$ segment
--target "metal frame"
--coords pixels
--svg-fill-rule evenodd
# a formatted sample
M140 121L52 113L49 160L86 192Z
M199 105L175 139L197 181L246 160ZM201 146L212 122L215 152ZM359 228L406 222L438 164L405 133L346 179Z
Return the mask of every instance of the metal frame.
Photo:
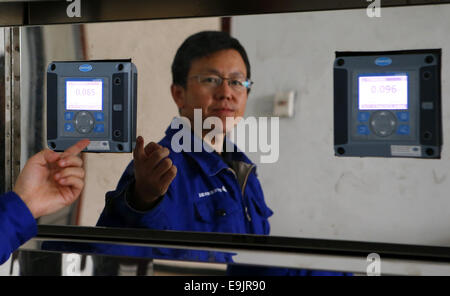
M126 0L79 0L81 4L81 17L68 17L66 11L71 2L63 0L46 1L34 0L29 1L0 0L0 26L13 26L59 24L99 22L161 19L198 17L229 16L239 15L296 12L350 9L365 9L370 3L363 0L347 0L343 1L329 0L319 0L315 1L303 0L292 1L288 0L276 1L251 1L233 0L225 1L197 0L193 2L182 0ZM382 0L381 7L393 7L423 5L432 5L450 3L450 0Z
M4 191L8 191L12 190L15 181L20 171L20 80L20 32L19 28L3 28L4 44L0 46L4 46L4 56L1 61L4 68L4 78L1 82L4 86L4 93L0 94L1 113L2 141L1 149L3 153L2 160L4 163L4 178L2 178L2 186Z
M20 82L21 76L20 71L21 67L20 50L20 28L15 27L10 29L11 41L10 49L11 53L11 141L12 145L11 158L11 188L12 188L20 172L21 160L21 138L20 134L21 128L20 103Z
M164 245L168 247L176 247L183 246L193 248L209 248L207 247L226 249L259 250L294 253L327 254L349 256L366 256L371 253L377 253L383 258L444 262L450 264L450 247L430 246L352 241L321 239L315 239L288 237L241 234L215 233L182 231L169 231L131 228L66 226L46 225L38 225L38 233L36 238L42 240L57 240L75 242L98 242L144 246L153 245Z
M7 185L8 167L6 161L6 145L7 141L5 135L6 137L6 115L5 111L6 106L5 73L5 58L4 54L5 48L5 29L0 27L0 164L1 168L0 179L0 192L5 192L7 188L6 183Z
M11 42L11 28L4 28L4 70L5 68L4 79L5 82L4 87L4 111L3 115L4 121L4 150L5 154L4 159L5 163L4 167L5 173L5 182L4 180L5 191L10 191L12 188L12 180L11 151L12 147L11 138L11 75Z
M28 245L22 246L21 250L34 250L45 251L41 247L43 241L54 241L74 243L73 247L65 243L61 252L68 253L90 254L78 250L85 244L100 243L104 244L183 249L189 249L236 253L233 264L244 264L325 270L344 271L365 274L369 263L367 259L368 255L374 253L379 254L381 261L381 275L393 274L398 275L450 275L450 247L442 247L381 243L335 240L295 238L287 237L197 232L166 231L143 229L57 226L39 225L38 234ZM134 256L125 253L113 256ZM104 256L106 254L94 254ZM55 249L51 252L60 250Z

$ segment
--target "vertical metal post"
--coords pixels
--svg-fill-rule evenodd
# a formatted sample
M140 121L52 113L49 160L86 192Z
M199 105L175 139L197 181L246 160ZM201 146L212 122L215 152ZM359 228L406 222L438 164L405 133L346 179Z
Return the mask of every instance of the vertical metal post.
M11 131L12 149L12 156L11 163L12 185L14 184L20 172L21 148L21 137L20 133L21 129L21 117L20 112L21 108L20 104L21 100L20 91L21 70L20 47L21 49L20 40L20 27L13 27L11 30L11 38L12 36L11 45L12 59L11 63L12 75L11 74L12 81L11 85L12 91L11 100L12 98L11 110L12 132Z
M13 189L13 185L20 171L20 81L20 31L18 27L15 28L3 28L4 42L4 56L3 60L4 64L4 79L4 93L3 97L0 96L3 111L1 114L3 126L2 132L4 136L1 143L4 143L4 191L9 191Z
M4 28L4 79L5 83L4 102L4 160L5 158L4 175L5 181L4 188L5 192L12 190L12 177L11 160L12 158L11 153L12 149L11 134L11 100L12 91L11 82L11 73L12 75L11 62L12 58L11 53L11 43L12 39L11 32L11 28Z
M5 28L0 28L0 192L6 192L6 178L8 170L6 164L6 123L5 119L6 111L6 105L5 72L6 72L5 67Z

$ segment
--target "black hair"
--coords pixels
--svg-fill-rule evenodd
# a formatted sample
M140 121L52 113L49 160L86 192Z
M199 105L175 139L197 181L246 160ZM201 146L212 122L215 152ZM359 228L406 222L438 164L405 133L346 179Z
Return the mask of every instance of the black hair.
M178 49L174 58L172 65L172 74L173 84L183 86L181 87L186 87L187 83L187 76L193 60L205 57L221 50L233 49L239 52L246 66L247 74L247 78L250 79L250 64L245 50L238 40L230 36L228 33L220 31L203 31L192 35L186 39Z

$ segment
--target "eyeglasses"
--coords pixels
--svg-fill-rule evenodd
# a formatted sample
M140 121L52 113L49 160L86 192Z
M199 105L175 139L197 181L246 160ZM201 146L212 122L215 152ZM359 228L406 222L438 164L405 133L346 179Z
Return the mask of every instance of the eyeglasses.
M245 90L249 90L253 84L251 80L243 78L227 78L221 77L217 75L213 75L195 75L188 78L194 78L203 86L209 89L213 90L221 86L224 80L228 80L228 84L235 92L242 92Z

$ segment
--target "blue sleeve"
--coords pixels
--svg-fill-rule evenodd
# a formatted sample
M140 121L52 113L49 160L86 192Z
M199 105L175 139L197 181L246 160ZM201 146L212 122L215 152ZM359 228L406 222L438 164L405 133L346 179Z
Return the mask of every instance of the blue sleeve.
M97 226L122 227L140 228L161 229L167 228L165 215L163 210L165 202L164 196L153 209L145 212L137 211L130 206L127 201L127 195L130 189L133 185L135 181L134 174L134 165L132 160L127 167L120 179L118 184L116 190L108 192L106 194L105 208L103 210L97 223Z
M13 192L9 192L0 196L0 265L7 261L11 253L24 243L37 234L37 226L34 218L28 208L19 196Z

